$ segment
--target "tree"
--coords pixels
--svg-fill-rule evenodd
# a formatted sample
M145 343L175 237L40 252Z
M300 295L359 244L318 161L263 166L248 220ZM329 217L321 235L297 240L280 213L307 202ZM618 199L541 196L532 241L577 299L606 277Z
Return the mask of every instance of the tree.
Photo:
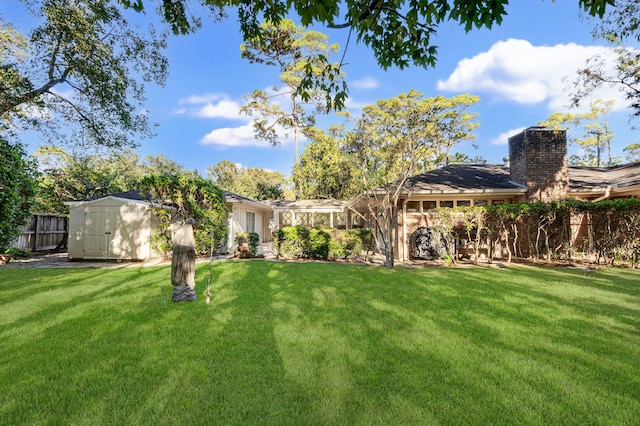
M187 175L191 175L192 173L176 162L167 158L164 154L146 156L142 162L141 166L143 175L178 175L182 174Z
M64 205L64 201L82 200L118 192L138 190L142 173L137 154L130 150L87 153L81 150L68 152L59 147L51 146L42 146L37 149L34 155L38 160L42 171L38 179L37 210L43 212L63 214L68 213L68 208Z
M432 42L432 36L436 38L439 25L451 20L462 25L467 32L475 28L491 28L495 24L500 24L507 13L508 0L338 0L304 1L276 0L266 2L246 0L204 0L212 8L216 17L223 16L229 8L235 10L244 40L265 39L265 29L259 26L263 19L278 25L285 17L297 16L303 26L321 26L348 30L356 39L371 48L380 66L385 69L391 66L403 68L413 65L424 67L435 65L438 49ZM190 33L194 28L188 6L190 0L162 0L160 10L175 33ZM603 16L607 7L614 5L615 0L578 0L579 7L592 16ZM314 84L313 73L307 68L300 90L304 92L311 87L318 88L322 85ZM346 91L340 89L326 107L343 108ZM151 0L118 0L125 6L141 11ZM337 76L340 70L329 66L329 62L324 60L325 77Z
M293 179L303 198L313 199L318 198L331 198L339 200L344 200L356 196L363 188L359 185L361 181L358 175L358 171L354 166L354 162L349 160L344 148L346 141L343 129L334 128L328 133L318 130L314 131L311 141L306 147L299 162L294 169Z
M21 144L12 144L0 135L0 253L4 252L10 245L14 237L20 233L19 228L31 214L36 188L36 163L28 158Z
M346 86L339 73L335 80L322 77L326 66L337 67L337 65L326 65L327 57L338 50L338 45L328 45L328 36L316 31L312 31L296 26L291 20L281 20L277 25L269 22L262 24L262 36L249 38L241 47L242 56L250 62L278 67L282 84L273 87L273 95L261 90L254 91L248 98L248 103L241 108L241 112L248 115L258 115L254 120L255 137L275 145L280 143L278 132L279 128L293 132L294 144L294 166L299 161L298 147L301 134L309 131L315 124L315 113L326 111L325 104L335 90L342 90L346 92ZM305 74L319 85L319 89L301 91ZM283 106L278 103L280 99L284 99Z
M68 132L68 125L81 129L83 139L108 147L133 146L133 135L147 136L151 134L148 118L141 110L144 100L144 83L153 81L162 85L166 79L167 62L160 52L166 44L163 36L159 36L152 28L148 31L135 31L127 22L113 0L23 0L26 9L39 24L26 35L19 34L11 25L0 22L0 75L0 130L23 128L53 132L57 141L64 137L74 139ZM58 130L55 126L64 122L65 126Z
M280 199L284 198L284 190L287 184L287 180L281 173L267 170L260 168L245 168L235 164L227 160L223 160L214 166L208 167L208 179L221 189L249 198L257 200Z
M596 90L602 87L617 87L625 96L634 112L631 116L640 117L640 54L639 50L622 47L624 43L629 40L640 41L640 26L637 18L640 14L640 0L617 0L608 8L608 12L596 26L593 33L595 37L604 39L617 46L615 50L616 58L614 67L609 67L611 60L602 56L595 56L589 59L584 68L578 71L578 78L574 81L571 99L574 105L579 105Z
M637 144L631 144L622 150L628 153L626 157L628 161L633 162L640 161L640 144L636 143Z
M382 248L386 267L393 267L395 233L397 229L397 207L404 184L410 176L429 170L441 163L443 152L447 153L455 143L474 139L472 132L478 125L473 121L477 115L466 112L467 108L477 102L478 98L463 94L446 100L441 97L425 98L423 94L413 90L387 100L380 100L375 104L363 108L363 114L347 137L347 149L360 172L362 187L366 189L363 195L368 211L370 219L377 229L378 246Z
M579 153L571 155L568 161L572 164L592 167L611 166L619 162L618 158L611 156L611 145L615 135L609 128L608 114L614 104L613 100L605 101L597 100L590 103L591 110L583 113L569 113L559 112L551 114L545 121L538 122L540 125L556 129L568 130L568 143L579 146ZM606 154L606 162L602 159Z

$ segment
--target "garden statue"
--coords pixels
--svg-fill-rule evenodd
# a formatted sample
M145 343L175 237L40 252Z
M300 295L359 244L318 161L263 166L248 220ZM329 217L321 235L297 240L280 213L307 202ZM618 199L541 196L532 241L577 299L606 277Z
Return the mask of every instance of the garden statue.
M192 301L197 299L195 291L195 260L196 256L195 245L195 240L193 232L194 219L189 219L183 223L175 223L171 225L173 251L171 267L171 282L174 288L173 293L172 300L176 302L183 301Z

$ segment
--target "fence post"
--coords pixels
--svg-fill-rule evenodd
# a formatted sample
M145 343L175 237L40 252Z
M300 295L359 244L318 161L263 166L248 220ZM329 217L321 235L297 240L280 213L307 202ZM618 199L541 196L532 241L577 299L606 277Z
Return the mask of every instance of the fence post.
M34 232L33 237L34 235L33 244L32 248L33 246L32 252L36 252L38 247L37 248L38 234L39 217L38 213L33 215L34 219Z

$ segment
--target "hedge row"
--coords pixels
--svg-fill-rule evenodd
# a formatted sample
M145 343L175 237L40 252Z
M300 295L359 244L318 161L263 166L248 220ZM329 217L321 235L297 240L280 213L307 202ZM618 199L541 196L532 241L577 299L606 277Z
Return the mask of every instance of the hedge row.
M307 228L302 226L290 226L281 228L274 233L274 248L279 256L298 258L328 259L332 260L352 258L371 255L375 250L375 241L371 229L362 229L340 230L322 227Z

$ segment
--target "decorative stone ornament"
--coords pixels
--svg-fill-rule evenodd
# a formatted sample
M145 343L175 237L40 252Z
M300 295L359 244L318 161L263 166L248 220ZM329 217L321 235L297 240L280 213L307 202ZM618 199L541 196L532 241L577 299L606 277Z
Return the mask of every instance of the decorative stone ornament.
M443 258L447 253L447 240L441 233L430 227L420 227L411 235L411 250L412 258L416 259L431 260Z

